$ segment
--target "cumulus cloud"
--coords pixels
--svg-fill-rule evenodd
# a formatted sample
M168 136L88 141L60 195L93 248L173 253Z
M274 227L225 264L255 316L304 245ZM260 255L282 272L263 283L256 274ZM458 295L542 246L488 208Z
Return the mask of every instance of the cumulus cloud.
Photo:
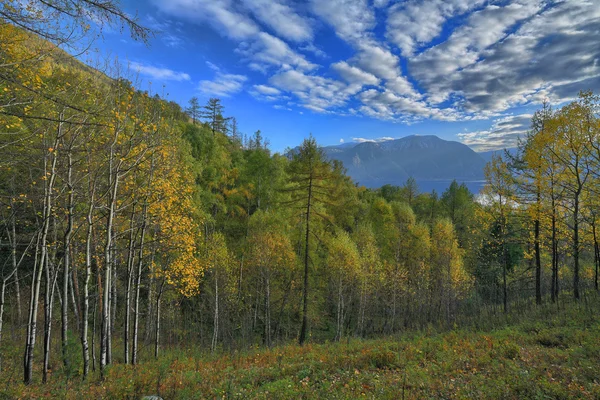
M581 89L597 87L600 76L600 49L597 38L600 33L600 8L592 1L572 2L568 1L541 8L537 2L516 3L500 8L490 6L480 12L473 14L466 26L457 30L445 43L426 51L409 61L410 68L433 102L451 101L451 106L461 108L466 112L481 115L492 115L518 105L537 102L546 97L555 102L569 100ZM449 52L454 52L453 61L443 52L437 50L441 46L447 46ZM491 31L484 38L478 38L485 30ZM457 43L467 41L467 45Z
M279 73L270 78L269 82L280 90L292 93L300 102L302 106L315 112L324 113L328 112L332 109L338 108L346 104L350 97L361 91L362 85L357 83L349 84L336 80L315 75L310 75L298 70L288 70Z
M366 41L358 44L358 51L352 60L363 69L382 79L393 79L400 75L399 59L396 55L392 54L390 50L376 44L370 41Z
M371 36L371 30L376 26L376 20L374 10L370 8L367 0L311 0L311 5L314 13L331 26L340 38L349 42L355 42L367 37Z
M231 0L154 0L155 4L165 13L185 19L195 23L208 23L214 26L218 31L223 33L233 39L246 39L255 35L260 32L258 25L249 17L238 11Z
M256 18L269 27L277 34L287 39L294 41L304 41L312 39L313 33L310 20L299 15L286 1L278 0L243 0L243 2Z
M350 83L361 83L367 85L378 85L380 81L376 76L368 72L364 71L359 68L350 65L344 61L340 61L342 62L335 63L331 65L331 68L335 70L340 76Z
M215 71L215 78L212 80L204 80L199 82L199 90L206 95L213 95L227 97L242 90L244 82L248 79L244 75L225 73L219 67L209 62L206 63L211 69Z
M150 65L137 62L130 62L129 66L133 71L150 78L161 81L188 81L191 79L189 74L182 72L178 72L167 68L155 66Z
M388 15L386 36L393 43L400 48L406 57L412 56L415 50L429 43L441 33L447 19L460 15L483 4L486 0L409 0L404 2L400 2L391 7Z
M306 60L304 56L292 50L286 42L272 35L265 32L261 32L256 35L254 42L248 43L242 43L238 49L238 53L252 60L259 65L271 65L280 66L286 68L296 67L301 69L310 70L315 69L316 65Z
M257 72L264 75L263 84L249 85L249 93L257 99L280 103L277 108L286 109L290 103L316 112L359 115L402 123L412 123L429 119L445 121L495 119L490 130L462 134L461 139L475 146L484 146L486 141L500 147L525 128L510 125L517 119L504 120L506 112L517 106L536 104L547 98L555 105L573 99L580 89L600 89L600 8L597 0L512 0L500 1L478 0L310 0L304 3L293 0L153 0L165 15L209 26L235 43L236 51L249 70L248 76ZM243 88L247 77L216 71L215 79L201 84L204 90L232 93ZM141 73L178 80L190 80L189 75L158 67ZM347 44L342 51L328 54L323 51L331 48L331 41L315 42L327 34L336 36ZM326 65L318 64L341 54ZM168 18L156 24L172 24ZM171 45L178 45L174 38Z
M290 65L306 69L316 68L304 56L294 51L282 40L262 30L258 23L252 19L238 3L231 0L154 0L161 11L200 25L207 23L212 25L218 32L231 39L239 42L238 52L246 57L253 69L266 71L269 66L286 67ZM248 0L245 5L251 7L258 19L264 19L270 15L274 18L268 25L280 35L297 38L299 40L310 37L309 26L300 26L302 19L297 17L285 27L284 19L292 14L291 8L282 3L276 3L279 7L273 7L269 10L260 10L260 4L266 0Z
M461 133L457 134L458 139L477 151L484 151L515 147L519 137L524 137L530 127L532 114L522 114L520 115L510 115L495 120L490 129L480 131Z
M264 95L276 95L274 96L281 94L281 91L275 88L265 85L254 85L254 89L258 92Z

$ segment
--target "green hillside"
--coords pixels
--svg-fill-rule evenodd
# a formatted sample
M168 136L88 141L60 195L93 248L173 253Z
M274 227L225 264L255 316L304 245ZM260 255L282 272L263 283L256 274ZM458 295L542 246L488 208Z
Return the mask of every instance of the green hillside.
M95 377L85 384L76 378L66 379L59 370L50 385L25 386L11 381L12 369L4 370L0 383L6 390L3 398L127 398L138 399L156 393L166 399L240 398L249 399L314 399L333 398L420 399L424 398L491 399L592 399L600 397L600 375L598 368L600 357L600 319L597 312L600 302L596 294L584 303L544 307L506 316L483 315L468 327L440 333L422 331L374 340L348 339L340 343L317 344L304 346L288 345L270 349L254 349L211 356L196 347L168 349L159 361L146 360L138 367L118 365L111 367L104 382Z

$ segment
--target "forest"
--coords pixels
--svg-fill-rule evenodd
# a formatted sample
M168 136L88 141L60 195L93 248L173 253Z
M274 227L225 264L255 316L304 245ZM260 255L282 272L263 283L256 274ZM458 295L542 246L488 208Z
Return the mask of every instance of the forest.
M114 366L150 363L176 349L193 348L211 356L260 348L268 355L295 342L306 348L321 343L363 341L430 330L451 331L508 315L587 304L598 292L600 208L600 98L589 90L563 106L544 103L533 116L528 134L520 139L516 155L498 153L486 167L486 188L477 195L455 181L442 193L420 193L413 178L400 187L387 185L373 191L353 183L340 163L328 160L310 131L300 145L281 154L272 152L261 132L243 133L217 97L205 103L195 97L182 106L154 91L137 88L133 74L111 65L104 70L84 64L62 49L88 30L87 12L108 23L126 26L141 41L150 33L109 1L62 1L48 3L45 13L20 9L19 1L5 1L0 17L0 375L11 372L7 382L44 383L66 377L106 376ZM69 21L71 31L65 34L64 21Z

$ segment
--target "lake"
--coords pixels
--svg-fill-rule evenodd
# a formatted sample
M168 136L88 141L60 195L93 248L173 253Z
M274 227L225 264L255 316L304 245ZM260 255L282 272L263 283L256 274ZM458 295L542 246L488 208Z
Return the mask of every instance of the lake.
M451 185L452 180L417 180L420 193L429 193L434 190L440 195ZM485 180L465 180L455 179L460 184L464 183L473 194L478 194L485 184ZM383 186L384 184L388 184L396 186L402 186L407 182L404 180L402 181L393 181L382 183L381 181L373 182L360 182L364 185L374 189Z

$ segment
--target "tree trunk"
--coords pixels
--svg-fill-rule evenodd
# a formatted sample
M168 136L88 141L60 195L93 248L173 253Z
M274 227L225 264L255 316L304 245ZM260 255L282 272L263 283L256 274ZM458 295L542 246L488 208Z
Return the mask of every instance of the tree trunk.
M51 272L51 263L47 256L46 259L46 282L45 305L45 319L44 342L43 371L42 383L47 383L49 369L49 365L51 341L52 316L54 300L54 296L58 274L57 267Z
M268 269L265 273L265 345L270 348L272 344L271 331L270 305L270 280L269 273Z
M163 279L160 286L159 290L157 294L156 305L156 323L155 346L155 352L154 350L155 359L158 359L160 342L160 321L161 315L160 313L161 299L166 281Z
M576 300L579 300L580 296L579 285L579 194L577 193L574 200L574 210L573 215L574 219L573 224L573 260L574 264L573 273L573 295Z
M11 220L11 227L12 239L10 240L11 248L11 253L13 269L15 285L15 289L17 312L17 324L20 325L22 321L22 309L21 302L20 285L18 273L17 252L16 222L16 217L15 214ZM14 210L14 206L11 199L11 209Z
M553 199L552 221L551 220L552 238L551 237L552 244L552 266L551 289L551 300L553 303L557 301L557 296L558 264L557 256L556 221L555 208Z
M124 364L129 364L129 342L130 334L131 312L131 290L133 283L134 253L134 248L135 239L134 228L135 202L132 207L132 210L129 229L130 229L130 233L128 247L127 270L127 287L125 295L125 316L123 340L124 360Z
M102 306L102 321L100 347L100 365L101 375L104 376L104 372L106 365L110 362L109 347L111 343L109 338L110 334L110 314L111 310L110 306L110 302L112 271L112 266L113 226L116 209L116 204L119 182L119 176L120 162L116 168L113 166L114 154L114 146L116 143L117 135L115 135L114 141L110 151L109 166L109 184L110 190L107 211L106 236L104 248L104 286Z
M56 152L52 152L52 159L49 176L44 182L49 182L45 185L44 192L43 221L38 246L36 246L36 256L38 252L37 247L40 246L40 255L35 264L32 279L30 304L26 343L24 358L24 384L30 384L32 379L32 371L33 355L37 332L37 319L40 291L42 276L48 255L47 249L49 228L52 211L52 204L54 184L56 177L56 169L57 159ZM62 124L59 124L58 133L53 145L56 150L62 130ZM47 160L45 157L44 162L45 166L44 171L46 175Z
M146 198L143 208L142 215L142 223L140 235L140 247L138 255L138 262L136 276L134 307L134 318L132 351L131 362L132 366L136 364L138 360L138 344L139 330L140 308L140 295L142 271L144 254L144 248L147 219L147 211L148 207ZM149 314L147 317L150 318Z
M86 239L85 262L85 273L83 291L83 299L84 303L81 328L81 336L83 363L83 375L85 380L89 372L89 349L88 340L89 318L89 286L92 270L92 245L93 223L93 216L95 192L95 188L90 181L90 188L89 195L90 195L88 211L86 216L87 228ZM94 308L94 326L93 330L95 336L95 305ZM92 346L93 348L94 341L92 341Z
M540 238L540 222L538 218L533 225L535 225L534 232L535 240L534 238L535 254L535 280L536 300L536 304L540 305L542 303L541 282L541 261Z
M343 323L342 321L343 307L342 303L343 299L342 288L342 279L340 275L338 284L337 319L337 325L336 332L335 341L339 341L341 340L342 332L342 327Z
M69 367L68 350L68 309L69 287L70 265L71 264L70 255L71 239L73 231L74 192L72 178L72 166L73 166L71 153L69 152L67 156L68 164L67 169L67 185L69 193L67 208L67 229L64 238L64 244L63 281L63 287L62 316L62 325L61 329L62 349L63 364L67 371Z
M219 327L219 296L218 273L219 272L215 271L215 299L214 314L213 331L213 335L211 345L211 351L213 352L216 350L218 337Z
M2 279L2 283L0 289L0 344L1 346L3 327L3 316L4 312L5 296L6 284L7 280L6 279ZM0 352L0 373L2 370L2 361L1 357L2 355Z
M312 172L309 178L308 195L306 211L306 221L305 243L304 266L303 293L302 323L299 338L299 344L303 345L306 339L308 319L308 287L309 281L308 277L309 273L309 246L310 222L313 182Z
M596 226L596 221L594 221L592 225L593 230L594 250L594 264L595 268L594 279L594 286L596 291L600 290L599 289L599 285L598 278L599 280L600 257L600 248L597 237Z

